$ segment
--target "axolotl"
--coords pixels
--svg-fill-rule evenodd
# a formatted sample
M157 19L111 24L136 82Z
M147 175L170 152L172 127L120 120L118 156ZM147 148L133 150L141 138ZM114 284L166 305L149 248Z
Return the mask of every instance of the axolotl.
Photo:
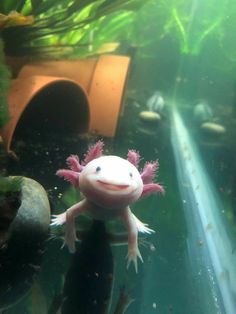
M112 155L103 155L103 149L104 143L99 141L88 150L84 160L80 163L78 155L72 155L66 159L69 169L59 169L56 174L68 181L82 193L83 199L69 208L61 214L53 216L51 225L61 225L65 223L65 241L71 253L75 252L76 231L75 226L75 218L82 213L86 213L92 216L93 219L101 220L105 221L110 219L121 218L128 231L128 257L127 269L132 261L137 273L137 257L143 262L138 246L138 232L147 233L155 232L147 226L148 225L140 221L131 211L129 205L136 202L139 199L154 192L164 192L164 188L159 184L153 182L155 173L159 166L157 161L146 163L141 173L139 172L138 167L140 159L139 153L134 150L128 150L127 159Z

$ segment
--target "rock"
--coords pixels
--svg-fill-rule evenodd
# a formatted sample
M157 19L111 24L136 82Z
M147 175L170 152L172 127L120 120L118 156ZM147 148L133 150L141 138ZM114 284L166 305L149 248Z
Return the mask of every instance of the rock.
M149 123L156 122L157 122L161 120L161 117L159 113L151 111L141 111L139 114L140 119L146 122L151 122Z
M23 177L21 188L21 192L20 205L12 219L10 222L7 232L6 242L1 245L0 250L0 279L0 310L8 308L16 303L29 292L35 275L40 271L41 261L45 246L45 241L47 238L49 233L50 215L50 207L46 191L44 189L39 183L31 179Z
M26 232L26 228L33 234L37 232L43 233L47 233L49 227L50 221L50 207L46 191L44 189L38 182L29 178L23 177L22 190L21 205L16 216L16 217L11 226L11 230L14 232L19 232L23 233Z
M200 128L206 133L214 135L220 135L225 134L226 130L225 127L219 124L211 122L204 122L206 123L202 123Z

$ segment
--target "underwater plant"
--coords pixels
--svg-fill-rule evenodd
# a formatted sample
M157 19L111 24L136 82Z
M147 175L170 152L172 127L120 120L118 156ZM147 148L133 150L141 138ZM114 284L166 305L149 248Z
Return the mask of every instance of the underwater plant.
M156 52L152 47L168 37L178 46L180 53L187 55L198 55L209 38L214 38L222 48L228 41L230 34L227 30L229 24L236 20L232 17L236 11L236 4L227 0L218 1L174 0L168 1L162 0L158 1L124 0L73 0L69 2L65 0L54 1L50 0L35 1L31 0L13 1L6 0L0 3L0 13L6 17L12 11L20 12L19 17L15 14L12 25L1 30L1 14L0 18L0 33L5 42L5 47L7 55L22 56L50 57L69 56L86 56L99 53L99 49L104 43L116 41L125 42L132 46L141 48L142 57L154 57ZM230 57L234 62L234 57L230 53ZM229 54L227 48L225 53Z
M10 82L10 72L4 62L4 48L3 42L0 37L0 128L8 121L9 117L7 102L7 92Z
M187 55L198 55L201 51L207 40L211 38L220 44L226 38L231 34L227 30L227 24L231 23L235 23L236 3L233 1L224 0L218 1L213 0L203 1L192 0L192 1L181 0L173 1L160 1L159 6L160 10L159 15L165 17L163 29L162 37L169 35L178 42L181 53Z
M166 33L171 32L175 32L180 44L180 49L183 54L191 54L195 55L199 54L206 39L211 35L218 36L221 31L221 27L226 15L225 12L227 1L221 1L217 7L215 1L211 1L203 2L193 0L190 4L185 1L180 1L174 2L168 7L169 13L169 19L166 24L164 28Z
M22 14L26 17L33 17L33 23L20 24L13 26L3 28L0 34L4 41L6 54L12 56L27 56L40 58L65 56L69 56L73 55L75 50L79 47L85 48L84 50L89 52L88 48L91 44L88 39L90 35L87 36L91 30L90 25L95 22L103 24L103 20L109 15L119 12L122 14L125 13L122 18L117 16L114 23L120 22L118 29L124 29L123 25L127 23L120 20L126 20L127 13L138 9L143 5L143 1L139 0L116 0L112 1L108 0L74 0L69 2L65 0L60 0L56 1L50 0L42 0L38 1L30 0L23 0L21 1L4 1L4 3L0 3L0 11L3 15L7 15L11 11L16 11ZM102 41L100 37L99 42Z
M128 42L142 48L145 52L147 57L156 57L157 50L152 46L162 42L165 38L169 38L174 43L181 54L186 55L199 55L208 39L214 39L223 50L225 41L233 44L235 52L234 40L232 38L231 31L229 31L229 24L231 29L235 29L236 2L226 0L218 1L213 0L205 1L193 0L189 1L185 0L172 0L168 1L162 0L159 1L148 1L135 15L132 23L129 29L123 34L126 38ZM229 51L226 48L226 53ZM226 40L230 38L232 40Z

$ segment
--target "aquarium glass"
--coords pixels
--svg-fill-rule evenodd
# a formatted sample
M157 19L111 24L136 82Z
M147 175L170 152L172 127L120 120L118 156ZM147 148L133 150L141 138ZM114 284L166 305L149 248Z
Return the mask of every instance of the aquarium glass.
M232 0L58 0L1 0L0 8L0 314L236 314L236 36L236 2ZM139 180L132 195L124 196L135 180ZM137 230L140 255L135 249ZM54 215L63 214L61 222ZM81 209L73 209L81 201ZM109 158L97 160L103 154ZM138 221L129 211L128 205Z

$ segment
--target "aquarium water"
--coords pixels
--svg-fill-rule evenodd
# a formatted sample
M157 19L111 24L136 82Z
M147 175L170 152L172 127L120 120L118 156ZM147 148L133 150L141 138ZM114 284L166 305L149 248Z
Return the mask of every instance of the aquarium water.
M236 314L236 62L236 0L37 0L0 0L0 314ZM108 157L99 160L102 154Z

